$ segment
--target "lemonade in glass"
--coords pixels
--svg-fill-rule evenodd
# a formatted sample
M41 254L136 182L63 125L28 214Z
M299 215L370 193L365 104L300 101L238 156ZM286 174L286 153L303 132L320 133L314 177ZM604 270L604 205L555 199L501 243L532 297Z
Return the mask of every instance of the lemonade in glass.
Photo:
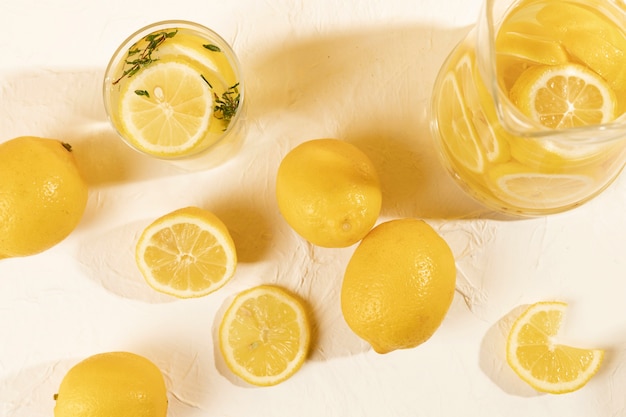
M487 0L479 23L449 56L438 75L433 93L431 125L443 163L465 190L488 207L508 213L531 216L565 211L588 201L612 183L624 166L626 157L626 10L609 0Z
M228 141L233 141L243 110L244 88L238 59L226 41L213 31L196 23L184 21L165 21L152 24L139 30L125 40L112 57L106 70L104 82L104 101L108 116L115 129L128 145L145 154L164 159L189 159Z

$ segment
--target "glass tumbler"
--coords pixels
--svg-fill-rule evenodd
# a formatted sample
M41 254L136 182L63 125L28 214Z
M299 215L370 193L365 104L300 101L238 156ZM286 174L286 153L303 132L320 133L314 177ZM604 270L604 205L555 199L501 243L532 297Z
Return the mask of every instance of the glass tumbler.
M626 152L626 9L613 0L486 0L476 25L451 53L440 70L435 83L431 107L431 128L443 163L453 177L470 195L491 209L520 216L537 216L566 211L591 199L611 184L625 166Z
M140 29L123 41L111 58L105 73L103 84L104 103L109 120L123 141L138 152L156 158L174 161L184 168L201 169L215 163L217 159L230 155L241 141L241 127L244 111L244 85L239 61L229 44L215 32L199 24L187 21L173 20L154 23Z

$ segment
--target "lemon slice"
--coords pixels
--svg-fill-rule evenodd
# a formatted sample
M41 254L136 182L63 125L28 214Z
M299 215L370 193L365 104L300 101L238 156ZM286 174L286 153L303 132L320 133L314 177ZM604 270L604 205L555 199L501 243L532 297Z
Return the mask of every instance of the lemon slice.
M596 374L603 360L604 351L600 349L584 349L558 344L556 338L562 322L567 305L561 302L539 302L532 305L516 320L507 338L506 355L507 361L513 370L526 382L538 391L557 394L575 391L583 386Z
M578 169L595 165L606 164L615 152L616 144L611 142L591 143L579 143L575 141L566 141L559 138L529 138L517 137L510 140L511 156L522 164L534 169L539 170L548 168L554 171L561 169Z
M438 117L438 128L443 139L442 142L446 148L451 157L471 172L478 173L484 172L485 158L482 151L478 145L477 136L473 128L469 123L470 117L467 112L457 79L454 72L448 72L443 80L440 92L441 98L437 109Z
M225 313L219 329L219 341L221 351L227 365L234 374L251 384L261 386L275 385L292 376L302 365L308 353L310 341L310 328L305 308L299 300L283 289L275 286L261 285L238 294Z
M518 163L512 162L497 167L490 173L492 181L495 185L494 194L502 200L514 206L532 209L544 209L548 207L560 207L581 201L589 196L596 184L593 178L585 175L577 174L541 173L536 172Z
M515 81L527 69L536 65L555 65L564 64L569 61L569 56L551 27L547 27L536 23L534 17L530 16L529 20L508 22L504 23L497 35L495 46L498 76L507 91L512 87Z
M215 291L225 285L233 276L236 268L237 258L234 243L226 227L220 219L210 212L196 207L186 207L167 214L156 220L143 231L136 246L136 260L138 267L148 284L158 291L182 298L200 297Z
M455 70L460 92L462 97L461 102L465 107L465 112L472 127L469 131L475 133L474 140L478 145L478 150L489 162L496 163L508 160L510 156L505 138L509 135L501 128L499 119L492 104L493 99L479 75L474 54L468 53L459 60Z
M566 63L568 60L568 55L560 43L554 29L544 26L530 20L528 21L522 21L505 23L497 34L496 43L496 51L497 55L509 55L530 62L537 64L554 65Z
M538 12L537 19L542 25L553 28L556 37L560 39L561 43L568 53L606 79L614 90L621 91L626 90L626 32L614 21L592 6L569 4L565 7L559 2L550 2Z
M120 107L123 129L133 144L143 151L156 156L171 157L184 155L200 143L208 132L212 111L213 99L210 87L203 79L199 71L186 63L174 61L155 62L134 75L121 96Z
M518 79L511 89L510 96L512 101L521 111L532 119L550 128L559 129L605 123L614 119L616 111L616 99L615 94L609 85L597 74L578 64L566 64L555 66L536 66L525 71Z

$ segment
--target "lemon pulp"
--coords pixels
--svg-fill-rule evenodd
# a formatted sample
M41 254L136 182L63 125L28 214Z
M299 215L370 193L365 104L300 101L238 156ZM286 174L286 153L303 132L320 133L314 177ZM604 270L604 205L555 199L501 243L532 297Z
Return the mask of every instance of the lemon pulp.
M270 285L262 285L240 292L235 298L223 316L219 331L220 348L226 363L233 373L249 383L261 386L275 385L291 377L300 369L308 353L310 341L310 326L306 309L300 300L283 288Z
M526 382L534 388L540 391L557 394L569 392L579 389L587 383L597 372L602 362L604 355L604 351L600 349L585 349L568 346L557 343L557 338L567 305L561 302L551 301L535 303L519 316L509 333L507 340L507 361L514 371Z

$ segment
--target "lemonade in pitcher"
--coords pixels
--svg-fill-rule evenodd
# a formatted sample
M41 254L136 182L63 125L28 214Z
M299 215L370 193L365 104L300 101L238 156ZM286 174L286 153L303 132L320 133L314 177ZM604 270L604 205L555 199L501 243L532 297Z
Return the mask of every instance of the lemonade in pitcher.
M237 58L227 43L219 36L207 28L191 22L179 21L166 21L147 26L128 38L118 49L110 61L104 80L104 97L106 110L113 125L121 137L133 148L143 153L163 159L185 158L196 155L223 140L232 132L241 112L244 91Z
M484 18L450 55L438 76L433 95L433 130L444 164L463 187L478 200L491 208L520 215L538 215L560 212L584 203L605 189L622 170L626 156L626 125L622 116L626 108L626 12L609 0L532 0L512 1L487 0Z

